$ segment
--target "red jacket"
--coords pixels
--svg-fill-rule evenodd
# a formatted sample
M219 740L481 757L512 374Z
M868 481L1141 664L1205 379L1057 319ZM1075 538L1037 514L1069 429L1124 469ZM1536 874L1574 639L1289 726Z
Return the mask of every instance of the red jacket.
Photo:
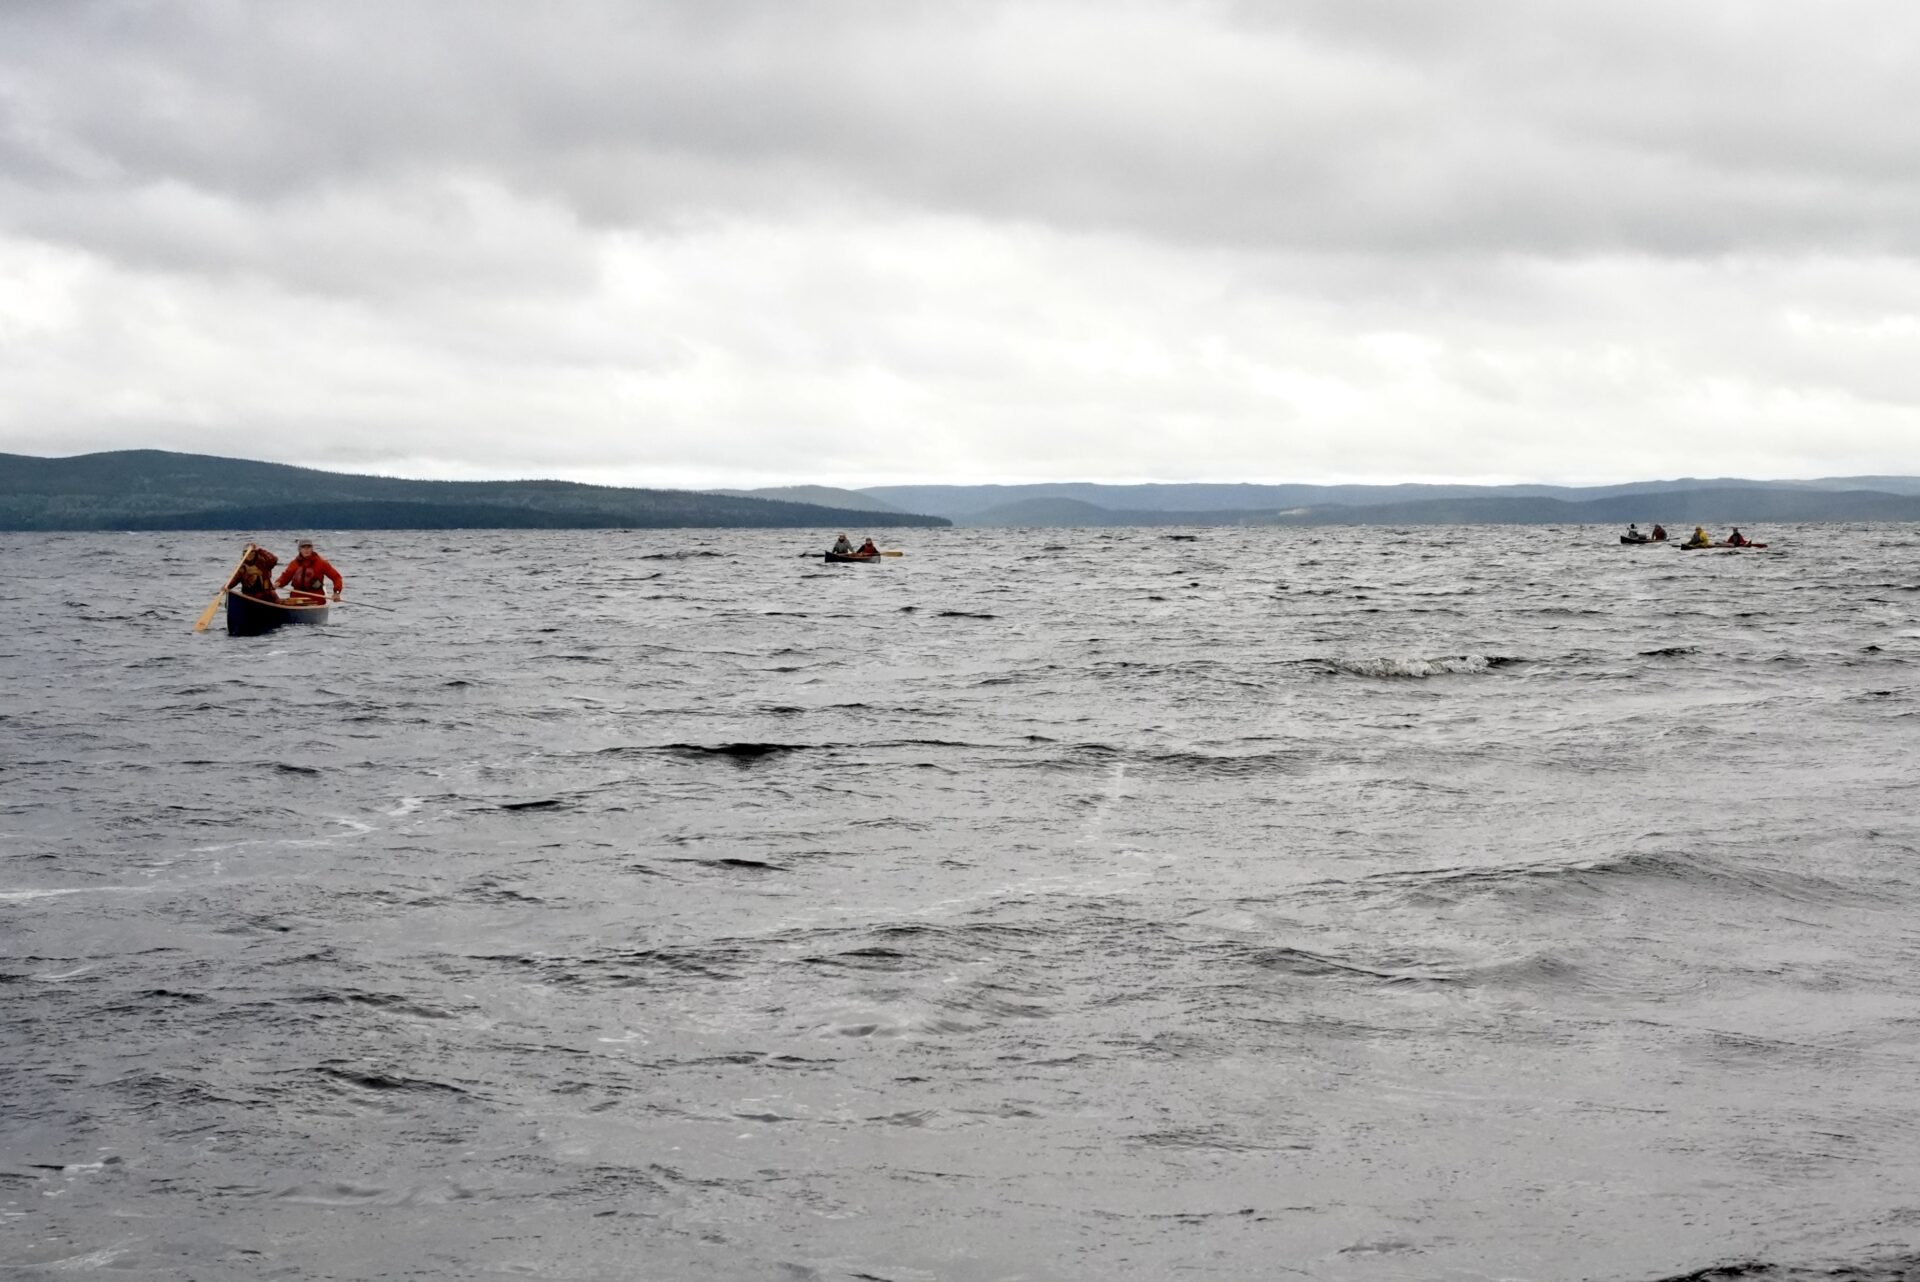
M290 586L296 591L319 594L323 592L329 579L336 594L344 589L343 577L325 559L315 554L298 556L289 562L276 581L281 588Z

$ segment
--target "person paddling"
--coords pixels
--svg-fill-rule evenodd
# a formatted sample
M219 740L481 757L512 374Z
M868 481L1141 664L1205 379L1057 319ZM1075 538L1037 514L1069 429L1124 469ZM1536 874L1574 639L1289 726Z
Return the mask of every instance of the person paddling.
M1745 547L1750 545L1750 541L1735 527L1727 540L1728 546L1739 547Z
M332 584L332 598L338 602L344 589L344 580L337 570L316 552L312 541L302 540L298 545L297 556L281 573L277 581L279 586L291 588L291 599L296 602L309 604L325 600L325 589L328 582Z
M868 536L855 554L861 556L878 556L879 552L872 539Z
M1637 523L1630 523L1629 528L1625 536L1629 541L1638 542L1646 541L1645 537L1639 531L1637 527Z
M841 533L838 537L831 550L835 555L847 555L853 553L853 546L846 534Z
M1711 539L1703 527L1697 526L1686 546L1692 548L1703 548L1711 546Z
M274 589L272 571L279 559L267 549L256 546L249 552L227 584L229 590L238 588L243 596L278 605L280 599Z
M1656 523L1653 527L1650 536L1653 541L1665 541L1668 537L1667 533L1662 525Z

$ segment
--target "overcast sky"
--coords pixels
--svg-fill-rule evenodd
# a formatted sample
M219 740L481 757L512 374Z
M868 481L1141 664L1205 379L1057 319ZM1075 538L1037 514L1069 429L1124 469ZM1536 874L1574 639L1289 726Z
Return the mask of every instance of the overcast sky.
M6 1L0 4L0 450L50 455L151 446L422 476L555 476L666 485L1022 480L1619 480L1682 475L1800 476L1920 471L1920 7L1907 0L1430 0L1209 3L716 0L527 3Z

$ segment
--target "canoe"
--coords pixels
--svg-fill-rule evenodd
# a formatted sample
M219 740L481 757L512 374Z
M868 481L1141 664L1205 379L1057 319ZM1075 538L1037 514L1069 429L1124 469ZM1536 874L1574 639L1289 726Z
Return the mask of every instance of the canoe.
M863 564L877 561L881 559L879 555L873 554L866 555L839 553L830 551L824 554L824 560L828 563L840 563Z
M1704 546L1685 543L1677 544L1679 550L1766 550L1769 544L1762 542L1751 542L1739 545L1721 542L1715 542Z
M321 624L326 622L329 608L326 602L310 605L277 604L244 595L236 588L227 593L226 612L228 634L232 636L255 636L264 634L287 624Z

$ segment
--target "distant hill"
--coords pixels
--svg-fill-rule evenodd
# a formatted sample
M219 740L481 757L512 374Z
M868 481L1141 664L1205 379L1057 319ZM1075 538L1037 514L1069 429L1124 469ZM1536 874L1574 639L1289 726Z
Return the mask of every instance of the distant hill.
M1665 480L1603 487L1421 485L1365 486L1186 484L1112 486L1087 483L998 486L887 486L858 492L815 486L709 493L585 485L556 481L450 482L354 475L262 462L156 451L127 451L60 458L0 454L0 530L362 528L597 528L774 527L857 530L950 524L1001 526L1653 523L1669 525L1843 521L1920 521L1920 477L1871 477L1759 482L1729 478Z
M1875 491L1898 494L1920 494L1920 477L1880 477L1776 481L1683 478L1591 487L1438 485L1176 484L1110 485L1087 483L969 486L880 486L860 491L902 508L943 516L966 524L1004 524L1014 505L1036 500L1062 500L1086 504L1107 512L1126 513L1136 523L1165 524L1145 514L1245 514L1327 506L1365 507L1474 498L1553 499L1574 503L1612 497L1712 490Z
M1036 500L1058 500L1092 505L1103 510L1137 512L1250 511L1332 503L1383 502L1399 499L1455 497L1487 492L1486 487L1414 485L1384 486L1261 485L1232 483L1112 485L1070 482L1011 485L946 486L942 485L870 487L863 492L902 508L945 516L968 523L981 523L985 514ZM1548 493L1548 487L1522 487L1527 494Z
M158 451L123 451L56 459L0 454L0 530L209 529L244 531L271 527L316 529L371 528L796 528L942 526L943 519L895 512L853 511L797 503L676 491L583 485L557 481L452 482L411 480L337 473L270 463Z
M1476 497L1347 507L1334 505L1271 514L1265 523L1286 524L1587 524L1664 523L1670 533L1689 530L1693 524L1709 525L1820 522L1920 522L1920 495L1901 495L1870 491L1734 488L1729 487L1617 496L1574 502L1551 498Z
M1819 522L1920 522L1920 496L1867 491L1724 487L1608 496L1576 502L1550 497L1476 496L1351 505L1336 504L1230 511L1119 511L1067 498L1030 498L998 506L964 519L963 524L979 526L1042 527L1280 525L1553 524L1666 524L1670 530L1690 529L1696 523L1712 525Z
M1920 477L1908 476L1862 476L1858 477L1827 478L1803 483L1810 488L1873 491L1910 495L1920 495Z
M718 495L801 503L849 511L901 513L907 510L873 495L859 491L819 485L792 485L746 490L716 490L710 492Z
M1087 527L1120 524L1154 524L1165 514L1153 512L1124 512L1102 507L1076 499L1059 497L1033 497L1002 504L964 518L963 523L972 526L1027 527Z

